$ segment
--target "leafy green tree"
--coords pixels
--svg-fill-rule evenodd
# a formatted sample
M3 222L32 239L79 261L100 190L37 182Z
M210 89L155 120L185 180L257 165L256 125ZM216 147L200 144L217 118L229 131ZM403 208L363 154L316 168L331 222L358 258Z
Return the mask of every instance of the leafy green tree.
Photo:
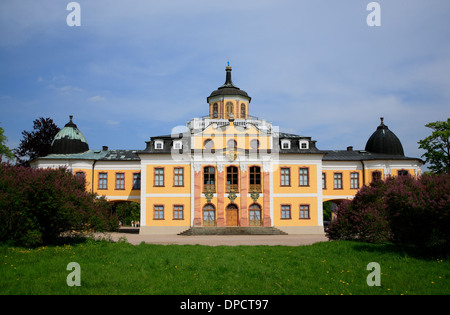
M55 124L51 118L45 118L41 117L33 121L33 131L30 132L26 131L21 132L24 137L21 141L19 147L13 150L17 158L17 164L24 166L29 166L30 161L36 158L45 156L49 154L52 142L57 133L60 131L60 128Z
M323 220L326 221L331 221L332 217L331 202L329 201L325 201L327 202L323 202Z
M445 173L450 174L450 118L447 118L447 121L438 121L430 123L425 126L433 130L432 134L424 139L419 141L419 148L427 151L421 156L426 158L426 162L430 163L429 169L433 172L439 174Z
M1 156L4 155L9 159L14 159L14 155L12 151L6 146L7 138L4 134L4 130L1 126L0 128L0 159L1 161Z
M116 213L120 220L124 226L131 226L131 221L139 221L140 219L140 207L139 203L131 202L125 202L117 205L116 209Z

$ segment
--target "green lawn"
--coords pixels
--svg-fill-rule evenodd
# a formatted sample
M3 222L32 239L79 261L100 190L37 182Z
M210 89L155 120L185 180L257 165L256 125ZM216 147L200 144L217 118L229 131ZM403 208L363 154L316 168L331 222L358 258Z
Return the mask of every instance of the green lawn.
M430 294L450 294L450 265L448 261L435 258L425 259L416 258L398 250L393 245L374 245L345 241L319 243L309 246L292 247L276 246L223 246L213 247L193 245L155 245L143 244L136 246L123 242L115 243L104 241L89 241L79 244L31 249L0 246L0 294L137 294L238 295L258 294L277 295L312 294L316 295L383 294L395 295ZM65 281L70 272L65 269L70 262L77 262L81 268L81 286L69 287ZM371 271L365 269L370 262L378 262L381 268L381 286L367 286L366 279Z

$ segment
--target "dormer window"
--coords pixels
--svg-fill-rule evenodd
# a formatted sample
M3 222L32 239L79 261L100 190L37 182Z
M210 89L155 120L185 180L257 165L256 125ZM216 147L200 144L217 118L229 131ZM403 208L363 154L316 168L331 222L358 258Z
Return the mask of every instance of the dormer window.
M299 148L302 149L309 149L309 141L305 140L300 140L299 143Z
M162 150L164 145L164 142L161 140L156 140L155 143L155 149L158 150Z
M173 149L182 149L182 141L180 140L176 140L178 141L174 141L173 144Z
M289 149L291 148L290 141L291 140L282 140L281 143L281 148L284 149Z

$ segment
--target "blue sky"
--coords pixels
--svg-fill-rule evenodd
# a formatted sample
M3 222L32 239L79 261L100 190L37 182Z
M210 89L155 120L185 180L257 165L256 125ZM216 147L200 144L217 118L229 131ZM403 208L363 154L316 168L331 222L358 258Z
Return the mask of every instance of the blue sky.
M118 1L106 0L79 0L81 11L81 27L69 27L66 22L68 0L1 0L0 5L0 121L11 149L19 145L22 130L31 130L33 120L39 117L50 117L62 128L71 114L88 141L91 149L98 149L105 145L113 149L145 149L145 143L150 137L170 133L173 127L183 125L192 118L207 115L206 97L224 82L226 62L231 61L233 82L251 96L250 114L270 121L283 131L313 137L319 149L344 149L348 146L364 150L366 141L379 124L379 117L385 117L385 123L402 141L407 156L420 157L417 141L429 135L428 122L446 119L450 114L450 0L380 0L381 27L369 27L366 22L368 0L233 0L225 1L205 0L161 1L139 0Z

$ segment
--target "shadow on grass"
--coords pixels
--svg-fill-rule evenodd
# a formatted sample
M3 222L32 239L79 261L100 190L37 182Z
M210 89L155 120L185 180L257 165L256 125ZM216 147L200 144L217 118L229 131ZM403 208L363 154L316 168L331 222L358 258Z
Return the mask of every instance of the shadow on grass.
M52 246L59 247L57 246L72 245L70 246L76 245L83 244L91 242L114 242L110 237L94 237L94 235L89 233L84 234L80 233L64 233L64 234L56 238L51 239L41 243L33 245L22 244L15 242L11 240L0 242L0 246L13 247L21 247L33 249L35 248Z

